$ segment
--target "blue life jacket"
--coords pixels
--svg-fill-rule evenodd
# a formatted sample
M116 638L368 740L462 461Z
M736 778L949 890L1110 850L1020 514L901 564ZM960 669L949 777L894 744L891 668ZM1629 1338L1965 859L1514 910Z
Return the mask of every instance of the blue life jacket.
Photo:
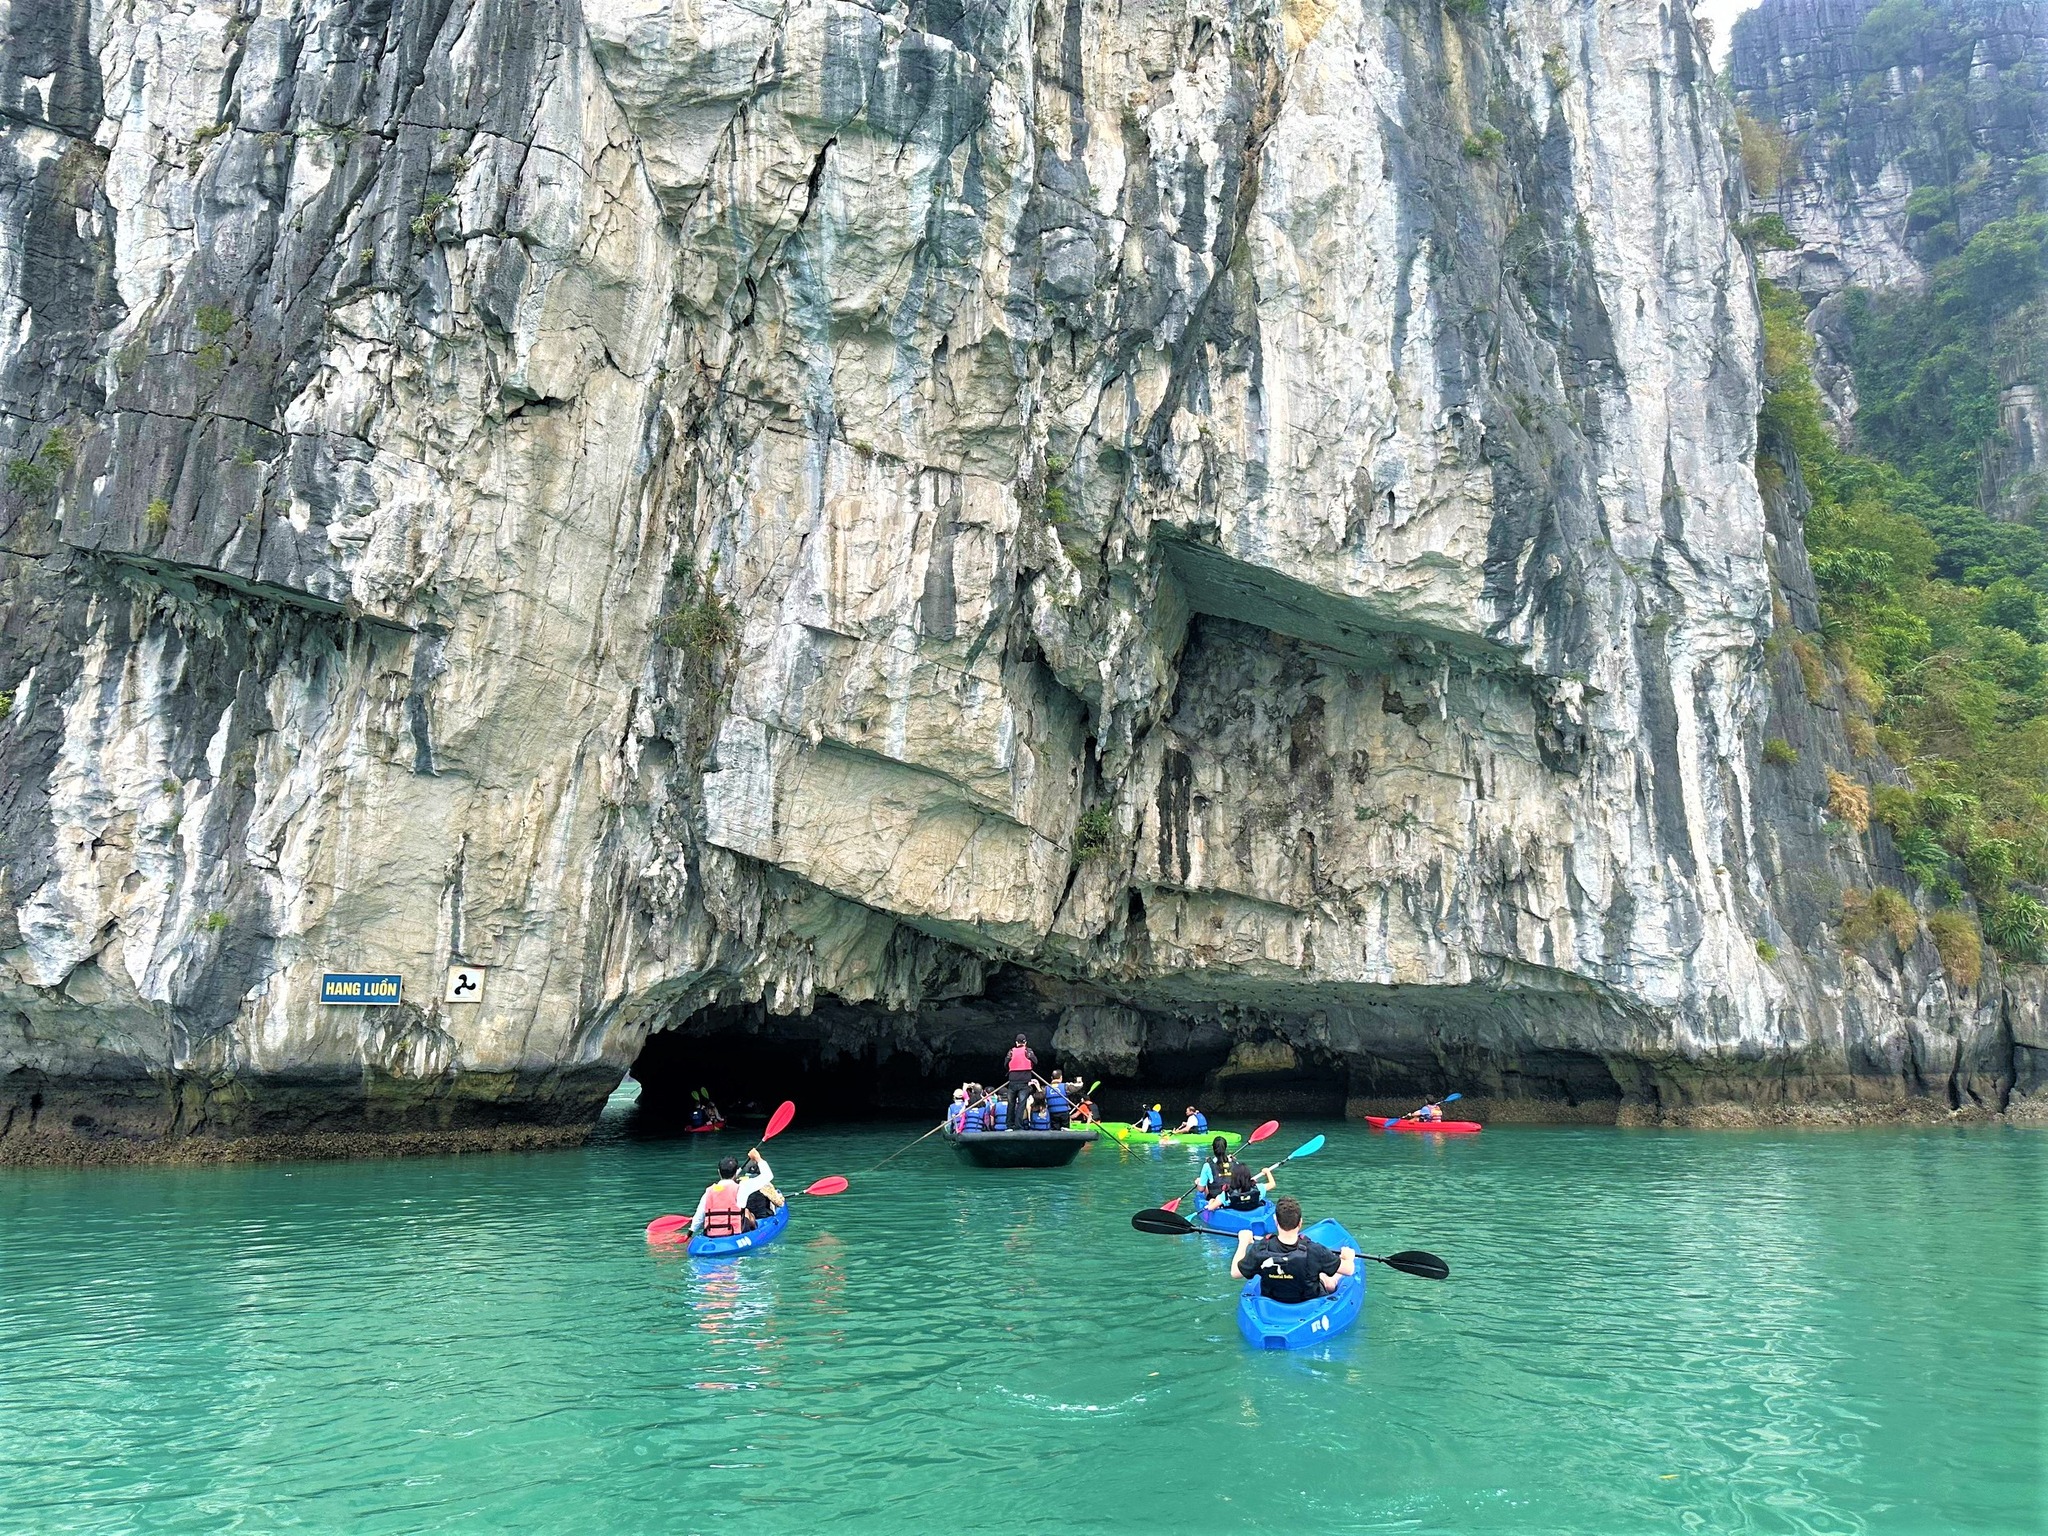
M984 1129L985 1113L983 1109L979 1107L969 1108L963 1118L962 1129L968 1132L977 1132Z
M1046 1099L1048 1110L1052 1113L1065 1114L1070 1112L1071 1106L1064 1083L1054 1082L1046 1089Z
M1148 1132L1160 1133L1164 1130L1163 1116L1159 1110L1147 1110L1146 1115Z
M1198 1111L1194 1114L1194 1130L1199 1133L1208 1133L1209 1125L1205 1115Z
M1006 1130L1008 1123L1008 1110L1007 1105L1002 1099L998 1099L993 1102L991 1110L992 1120L992 1128L996 1130Z
M1034 1130L1051 1130L1051 1125L1050 1115L1042 1111L1031 1117L1030 1128Z

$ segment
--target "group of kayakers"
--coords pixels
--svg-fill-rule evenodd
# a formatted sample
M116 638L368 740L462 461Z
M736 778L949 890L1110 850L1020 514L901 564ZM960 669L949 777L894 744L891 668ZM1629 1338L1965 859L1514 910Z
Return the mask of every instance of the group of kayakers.
M1132 1130L1156 1135L1168 1133L1161 1103L1155 1103L1132 1123ZM1195 1105L1188 1105L1185 1109L1183 1121L1171 1129L1171 1134L1207 1134L1209 1130L1208 1118Z
M1059 1131L1094 1120L1093 1107L1081 1086L1055 1067L1047 1078L1038 1075L1038 1058L1021 1033L1005 1058L1005 1083L998 1089L971 1082L954 1091L945 1124L956 1133L1020 1130ZM1349 1246L1335 1252L1302 1236L1302 1209L1294 1197L1279 1197L1271 1203L1276 1234L1257 1237L1249 1227L1239 1232L1231 1271L1242 1279L1258 1278L1262 1296L1281 1304L1305 1303L1335 1291L1341 1277L1355 1273L1356 1255ZM773 1172L756 1145L743 1160L727 1156L718 1163L718 1179L706 1189L688 1226L701 1237L728 1237L752 1230L786 1202L773 1183ZM1257 1212L1277 1190L1273 1166L1256 1169L1233 1154L1225 1136L1214 1136L1196 1183L1206 1211ZM1132 1130L1163 1135L1167 1130L1162 1104L1155 1103L1133 1122ZM1210 1132L1208 1118L1191 1103L1174 1133L1198 1135ZM720 1118L708 1094L699 1089L691 1118L698 1125ZM1427 1123L1442 1120L1441 1104L1432 1102L1405 1118Z

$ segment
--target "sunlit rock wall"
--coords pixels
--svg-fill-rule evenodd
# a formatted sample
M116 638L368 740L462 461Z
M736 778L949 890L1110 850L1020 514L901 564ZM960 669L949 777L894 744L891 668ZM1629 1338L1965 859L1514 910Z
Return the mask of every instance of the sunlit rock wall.
M1723 1100L1958 1098L1911 1067L1907 1042L1947 1000L1939 974L1758 950L1784 923L1780 817L1814 835L1821 812L1759 788L1775 548L1752 469L1758 331L1720 106L1683 5L1531 0L1454 18L1422 0L1074 6L511 4L104 9L45 0L8 28L0 154L0 378L7 440L0 755L0 1140L468 1132L585 1123L650 1032L833 1011L823 1048L945 1058L1000 969L1005 1029L1031 996L1070 1054L1289 1069L1354 1097L1469 1069L1503 1101L1664 1111ZM321 1006L321 974L402 972L402 1009ZM481 1005L440 1002L443 966L490 967ZM1976 1084L1995 1108L2011 1086L2007 1047Z

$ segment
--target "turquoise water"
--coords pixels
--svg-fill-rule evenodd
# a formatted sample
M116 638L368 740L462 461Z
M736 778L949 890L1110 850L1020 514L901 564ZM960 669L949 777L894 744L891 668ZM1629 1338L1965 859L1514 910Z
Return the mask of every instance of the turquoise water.
M1328 1150L1286 1171L1312 1215L1340 1215L1374 1253L1421 1246L1447 1258L1454 1278L1438 1285L1374 1268L1364 1320L1316 1355L1254 1354L1236 1336L1222 1242L1137 1235L1127 1217L1185 1188L1187 1153L1094 1147L1069 1171L998 1173L967 1168L935 1141L858 1178L917 1128L807 1129L801 1119L772 1149L786 1188L838 1171L858 1176L848 1195L805 1202L782 1244L720 1267L646 1249L643 1223L694 1201L714 1137L650 1144L610 1128L582 1152L391 1162L182 1169L0 1172L0 1531L790 1531L1015 1530L1630 1532L2039 1530L2048 1524L2046 1137L2000 1129L1807 1135L1511 1129L1438 1142L1334 1125L1288 1124L1276 1146L1328 1131Z

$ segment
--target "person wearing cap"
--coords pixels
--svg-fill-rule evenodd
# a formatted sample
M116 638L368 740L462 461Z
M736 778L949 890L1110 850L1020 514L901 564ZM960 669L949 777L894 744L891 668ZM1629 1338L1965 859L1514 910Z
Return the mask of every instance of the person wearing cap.
M748 1213L739 1179L739 1161L728 1155L718 1162L718 1180L706 1188L690 1220L689 1229L697 1235L708 1237L731 1237L753 1229L756 1219Z
M1205 1115L1193 1104L1186 1107L1184 1120L1177 1128L1177 1134L1208 1134L1209 1124Z
M957 1134L961 1129L967 1112L967 1092L965 1086L953 1092L951 1103L946 1118L947 1128Z
M1149 1110L1143 1111L1132 1127L1136 1131L1157 1134L1163 1132L1165 1128L1161 1105L1156 1103Z
M1037 1063L1035 1054L1028 1045L1026 1036L1020 1033L1015 1038L1015 1043L1006 1056L1006 1122L1008 1126L1022 1128L1028 1123L1026 1101Z
M751 1220L757 1222L767 1218L784 1203L784 1198L774 1185L772 1170L757 1146L749 1151L737 1183L742 1206Z
M1273 1203L1277 1234L1256 1239L1250 1230L1240 1231L1231 1272L1242 1280L1258 1279L1263 1298L1289 1306L1313 1300L1337 1290L1340 1278L1356 1273L1356 1252L1347 1246L1335 1251L1304 1237L1302 1211L1294 1197L1282 1197Z

